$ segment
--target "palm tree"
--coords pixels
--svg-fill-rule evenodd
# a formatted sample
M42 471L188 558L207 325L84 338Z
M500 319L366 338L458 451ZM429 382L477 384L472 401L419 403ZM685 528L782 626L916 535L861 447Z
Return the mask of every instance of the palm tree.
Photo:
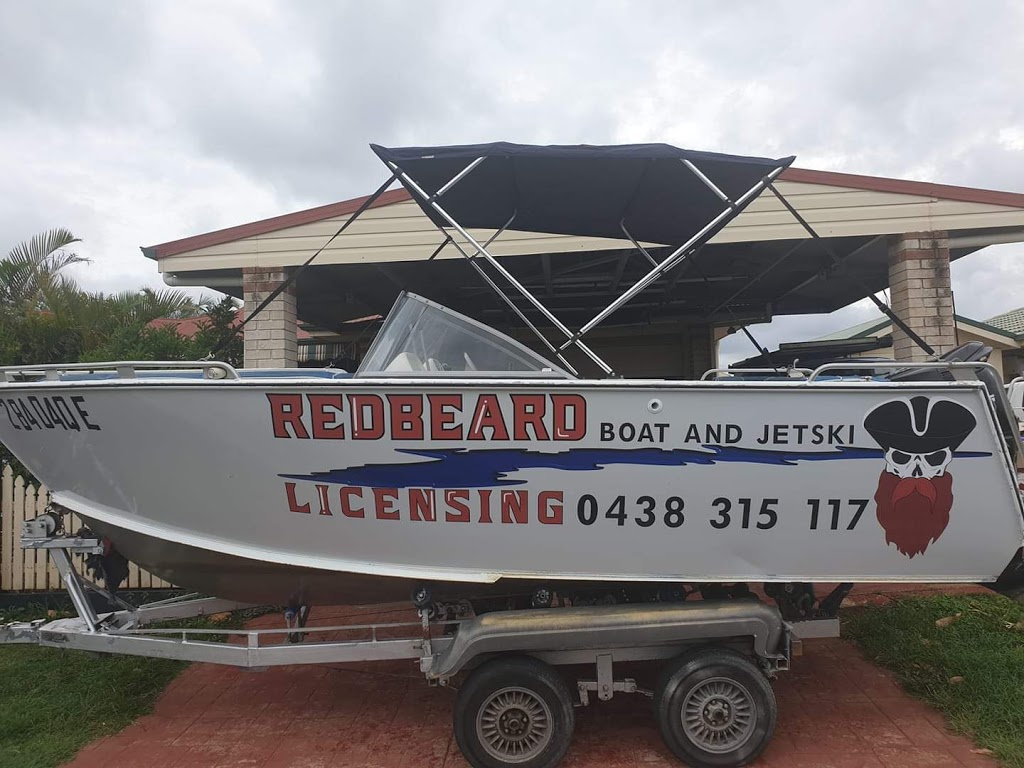
M59 228L42 233L14 247L6 257L0 259L0 363L70 362L105 346L115 336L123 341L142 334L148 322L161 317L192 317L203 314L206 297L195 300L182 291L145 288L106 295L82 290L73 277L65 272L67 266L90 261L67 249L80 241L68 229Z
M137 291L122 291L106 297L108 309L126 322L144 324L159 318L181 318L194 317L205 312L204 306L209 301L205 296L201 296L198 301L194 300L186 293L171 289L156 290L145 287Z
M198 303L182 291L144 288L137 290L128 290L110 294L80 292L63 296L67 305L64 310L75 319L75 324L82 334L82 351L88 352L101 348L115 335L119 336L141 334L148 323L159 318L178 318L195 317L203 314L203 296ZM62 309L55 309L56 314L62 314Z
M73 264L88 263L88 259L66 249L81 241L67 229L57 228L36 235L29 240L18 244L0 261L0 307L15 311L44 310L63 293L69 290L77 290L77 285L72 277L64 273L65 269Z

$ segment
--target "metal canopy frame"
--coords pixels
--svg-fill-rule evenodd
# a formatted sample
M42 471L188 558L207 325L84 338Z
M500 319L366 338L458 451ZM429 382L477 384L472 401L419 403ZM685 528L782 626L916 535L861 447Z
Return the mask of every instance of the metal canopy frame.
M682 165L723 203L723 209L681 245L659 262L627 228L624 216L619 222L619 228L638 253L649 263L650 269L627 289L574 332L565 324L488 250L494 241L514 224L518 210L484 242L480 242L441 205L439 200L488 159L490 155L480 155L471 160L431 195L395 160L381 158L392 174L341 226L335 234L257 307L234 332L239 330L293 282L335 238L339 236L387 190L397 179L440 218L443 223L432 220L444 239L427 260L432 260L449 244L453 245L501 300L536 336L544 347L572 374L580 375L564 354L570 347L576 347L606 375L615 376L613 368L583 341L583 337L669 272L695 257L710 239L741 213L749 203L766 189L770 190L807 233L809 238L822 246L834 266L842 261L831 246L774 186L774 182L790 163L776 166L735 199L731 198L687 157L678 158ZM565 338L559 345L552 343L505 290L492 278L478 261L478 257L484 260ZM805 240L788 250L747 281L710 314L725 308L732 313L732 303L801 248ZM861 282L874 304L930 356L935 356L934 350ZM628 254L619 256L612 284L613 291L621 280ZM664 304L681 273L677 271L665 290ZM550 259L543 262L546 285L550 285ZM454 230L470 245L469 250L455 238L450 230Z
M395 177L448 224L435 224L444 237L442 247L450 242L506 304L530 329L547 349L571 372L578 373L563 354L574 345L607 375L615 375L614 370L581 339L653 283L700 250L711 238L742 211L744 207L772 183L787 166L775 167L734 201L686 157L679 161L724 203L724 209L696 233L659 262L629 231L623 218L618 224L626 237L651 266L650 270L588 321L577 331L573 332L491 254L488 248L497 237L511 226L516 217L516 213L484 243L480 243L438 201L489 157L480 155L468 163L431 196L394 160L383 161ZM475 260L479 256L488 262L503 278L566 338L557 348L494 281ZM475 252L470 253L454 239L447 226L460 234Z
M487 249L487 245L480 243L438 203L437 199L452 188L487 158L477 157L443 186L432 196L425 192L408 174L392 161L384 161L392 171L402 182L434 210L474 248L477 255L481 256L547 319L557 329L570 339L574 334L538 299L509 272L497 260ZM508 305L524 320L546 347L554 353L562 364L576 374L574 369L561 353L562 349L556 349L534 324L530 323L500 287L488 279L489 283L503 300ZM607 374L614 374L613 369L585 344L578 340L576 346ZM461 246L457 248L483 276L483 270ZM515 212L511 220L488 241L488 245L515 220ZM442 226L438 226L439 231L448 239L450 235Z

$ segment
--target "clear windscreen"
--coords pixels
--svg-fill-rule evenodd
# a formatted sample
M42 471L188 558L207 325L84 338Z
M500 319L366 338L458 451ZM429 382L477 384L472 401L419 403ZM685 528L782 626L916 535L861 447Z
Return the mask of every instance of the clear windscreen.
M520 343L486 326L414 294L404 293L399 297L358 370L356 376L383 375L421 375L455 373L547 373L556 377L568 377L567 373Z

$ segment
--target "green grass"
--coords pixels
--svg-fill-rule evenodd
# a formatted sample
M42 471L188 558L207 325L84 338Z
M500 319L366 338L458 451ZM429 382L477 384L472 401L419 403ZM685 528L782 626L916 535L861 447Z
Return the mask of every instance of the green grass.
M82 652L25 645L0 646L0 768L52 768L70 760L81 747L99 737L117 732L150 709L159 693L186 666L184 662L114 655L92 656ZM235 615L220 624L190 620L186 626L240 626L243 617ZM0 616L0 621L24 620L40 615L29 610Z
M870 659L893 671L906 690L944 712L955 729L969 736L981 746L993 750L1006 767L1024 768L1024 606L997 595L908 597L883 606L851 610L844 620L843 633L858 643ZM936 621L961 614L947 626L936 626ZM964 678L959 682L950 682L950 678Z

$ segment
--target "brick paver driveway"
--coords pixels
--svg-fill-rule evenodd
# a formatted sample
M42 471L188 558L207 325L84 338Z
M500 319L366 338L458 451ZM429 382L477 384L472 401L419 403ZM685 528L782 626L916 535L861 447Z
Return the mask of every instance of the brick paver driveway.
M455 693L449 689L429 687L412 662L386 662L362 665L286 667L257 672L200 664L192 665L169 686L151 713L118 734L88 746L69 765L75 768L211 768L215 766L263 768L336 768L363 766L424 768L466 766L452 738L450 717ZM903 693L886 673L863 659L856 647L839 639L806 642L804 655L793 660L793 670L780 674L774 686L779 702L779 720L774 740L756 765L795 768L955 768L997 765L992 759L974 752L972 743L947 731L942 716ZM578 711L574 741L564 765L568 768L606 768L679 766L660 740L649 699L623 694ZM375 609L325 608L314 611L320 625L397 620L394 605ZM254 626L280 627L279 616L259 618Z

